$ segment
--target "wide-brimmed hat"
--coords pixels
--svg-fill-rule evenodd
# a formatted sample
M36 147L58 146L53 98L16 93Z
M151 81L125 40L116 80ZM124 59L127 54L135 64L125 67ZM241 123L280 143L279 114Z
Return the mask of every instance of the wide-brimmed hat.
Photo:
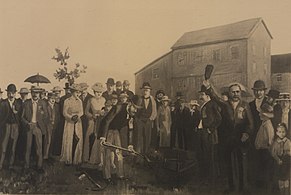
M124 80L123 85L127 85L126 86L130 85L130 82L128 80Z
M111 85L115 85L115 82L113 78L108 78L106 84Z
M280 92L278 90L270 89L268 93L267 95L266 93L267 96L273 98L274 99L278 99L280 94Z
M79 83L80 87L81 87L81 91L86 91L88 89L89 85L88 84L84 82L85 83Z
M279 98L276 100L280 101L284 101L285 100L290 101L291 100L290 97L290 93L280 93Z
M197 100L190 100L189 105L193 105L200 106Z
M70 89L70 83L66 82L65 84L65 88L63 89Z
M30 88L31 92L37 93L41 93L43 90L43 89L37 86L31 86L31 90Z
M252 90L266 90L267 89L265 85L265 82L261 80L257 80L256 82L255 80Z
M48 98L56 98L57 97L56 93L52 92L49 92L48 94Z
M7 87L6 91L9 92L15 93L17 90L15 85L13 84L9 84Z
M162 101L171 101L171 99L169 99L169 97L165 95L162 97Z
M54 86L56 87L52 87L54 88L50 91L55 92L61 92L62 90L63 89L59 86Z
M19 94L26 94L30 93L29 89L27 88L21 88L19 92Z
M148 83L150 82L144 82L141 88L142 89L152 89L150 84Z
M82 87L78 84L74 84L76 83L72 84L69 88L70 90L77 91L82 91Z
M95 93L95 91L98 92L103 92L105 90L102 83L98 82L94 84L91 88Z
M128 98L129 96L125 93L121 93L119 96L119 98Z
M122 87L122 82L121 81L117 81L116 83L116 87Z
M142 100L140 96L136 95L134 95L130 101L133 106L138 109L141 109L142 108L141 103L142 105Z

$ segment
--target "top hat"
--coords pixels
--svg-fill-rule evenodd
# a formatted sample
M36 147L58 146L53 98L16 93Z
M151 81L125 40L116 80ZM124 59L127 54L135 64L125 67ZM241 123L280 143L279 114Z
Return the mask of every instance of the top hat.
M162 94L165 95L165 92L161 89L156 92L156 97L158 94Z
M102 83L96 82L98 83L96 83L91 87L94 92L96 91L97 92L103 92L104 91L104 87L103 87Z
M290 97L290 93L280 93L278 100L277 98L278 101L289 100L290 101L291 100Z
M140 96L136 95L134 95L130 101L133 106L138 109L142 108L141 103L142 105L142 98L141 100Z
M280 92L276 90L272 89L270 89L267 95L268 96L273 98L274 99L278 99L280 94Z
M19 94L27 94L31 92L27 89L29 88L21 88L19 92Z
M197 100L190 100L189 105L193 105L200 106Z
M115 82L113 78L108 78L106 84L113 85L115 85Z
M39 93L43 92L43 89L37 86L31 86L31 92Z
M162 99L162 101L171 101L171 98L170 100L168 96L164 95Z
M150 82L144 82L141 88L142 89L152 89L149 83Z
M267 89L265 85L265 82L261 80L258 80L254 82L254 86L253 86L252 90L266 90Z
M79 84L82 90L82 91L86 91L88 88L90 86L86 83L81 83Z
M65 88L63 89L70 89L70 83L66 82L65 84Z
M74 91L81 91L84 89L78 84L74 84L76 83L72 84L73 85L69 86L69 90L70 89Z
M128 80L124 80L123 85L128 85L126 86L130 85L130 82Z
M61 92L62 91L61 87L57 86L55 86L54 88L53 86L52 92Z
M117 81L116 83L116 87L121 87L122 86L122 82L121 81Z

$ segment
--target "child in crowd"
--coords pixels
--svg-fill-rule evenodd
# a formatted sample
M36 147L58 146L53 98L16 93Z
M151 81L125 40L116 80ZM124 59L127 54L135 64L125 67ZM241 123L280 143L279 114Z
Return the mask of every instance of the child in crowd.
M291 144L290 140L286 137L287 133L287 127L285 123L279 123L277 127L276 136L275 140L272 145L271 150L272 157L276 160L275 167L275 173L277 177L280 191L280 194L285 195L289 195L290 191L289 193L290 168Z

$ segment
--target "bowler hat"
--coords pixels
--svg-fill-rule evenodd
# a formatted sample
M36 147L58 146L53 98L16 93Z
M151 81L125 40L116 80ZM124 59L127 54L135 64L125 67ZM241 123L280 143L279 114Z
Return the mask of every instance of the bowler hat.
M19 92L19 94L27 94L31 92L27 89L29 88L21 88Z
M31 86L31 92L39 93L43 92L43 89L37 86Z
M265 82L261 80L258 80L254 82L254 86L253 86L252 90L266 90L267 89L265 85Z
M280 92L276 90L272 89L270 89L267 95L268 96L273 98L274 99L278 99L280 94Z
M141 88L142 89L152 89L150 84L148 83L150 82L144 82Z
M117 81L116 83L116 87L121 87L122 86L122 82L121 81Z
M103 87L102 83L98 82L96 83L91 87L94 92L96 91L97 92L103 92L104 91L104 87Z
M124 80L123 85L130 85L130 82L128 80Z
M106 84L113 85L115 85L115 82L113 78L108 78Z
M66 82L65 84L65 88L63 89L70 89L70 83Z
M142 108L141 103L142 105L142 98L141 100L140 96L136 95L134 95L131 100L131 104L136 108L138 109Z
M6 91L14 93L17 91L16 88L17 87L13 84L9 84L7 87Z

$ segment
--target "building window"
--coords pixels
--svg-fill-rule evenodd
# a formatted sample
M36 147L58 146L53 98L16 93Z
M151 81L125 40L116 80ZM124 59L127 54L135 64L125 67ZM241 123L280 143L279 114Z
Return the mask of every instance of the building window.
M152 70L152 79L159 79L159 68L155 68L153 69Z
M217 50L213 50L213 60L216 61L221 61L221 58L220 49L215 49Z
M231 59L239 59L239 51L238 46L234 46L230 48L231 52Z
M186 64L187 52L180 52L177 56L177 64L180 65L185 65Z
M276 78L277 76L277 81L280 82L282 81L282 74L277 74Z
M255 73L256 73L257 69L257 65L254 61L253 63L252 72Z

